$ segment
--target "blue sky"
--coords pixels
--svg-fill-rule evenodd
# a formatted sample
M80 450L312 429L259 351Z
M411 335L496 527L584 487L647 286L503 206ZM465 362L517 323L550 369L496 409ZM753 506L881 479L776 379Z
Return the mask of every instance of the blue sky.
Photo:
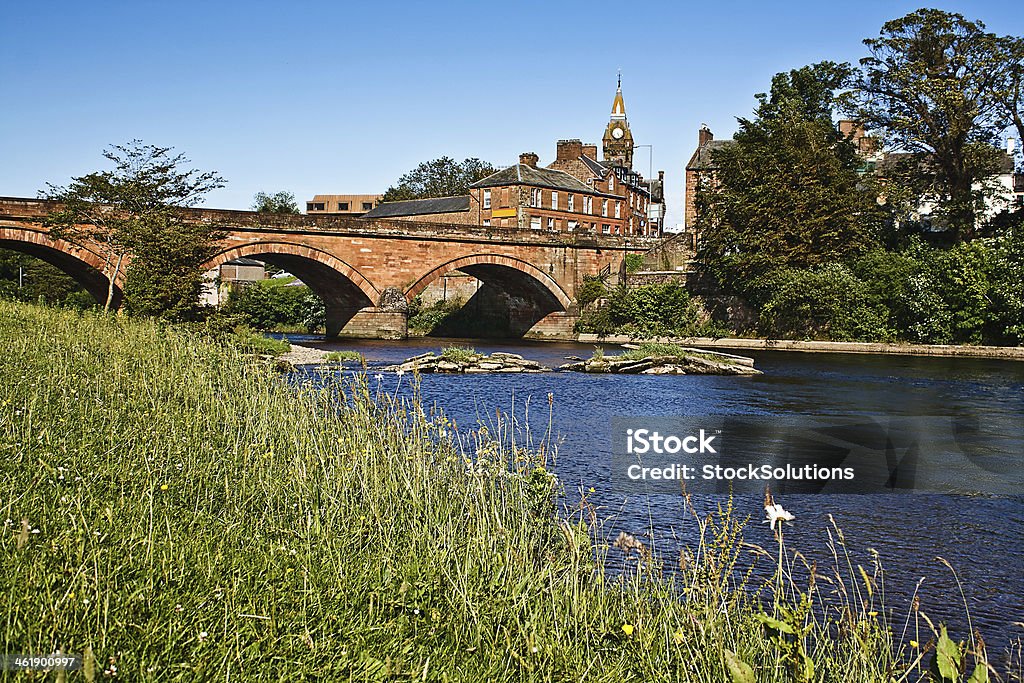
M666 170L670 225L682 221L683 168L694 147L699 125L705 121L720 138L734 133L736 116L750 115L756 92L766 91L772 74L824 59L855 61L865 54L861 39L876 35L884 22L920 7L921 2L701 2L348 3L340 2L138 2L46 3L12 2L5 5L0 50L0 86L7 98L0 110L0 196L34 196L47 182L64 183L72 177L103 167L102 148L134 138L183 151L197 168L218 170L229 185L210 195L206 206L247 209L255 192L289 190L302 202L318 193L369 193L381 191L418 162L445 155L479 157L500 166L514 163L521 151L534 151L548 164L561 137L599 142L610 111L618 69L636 145L653 144L653 168ZM983 20L996 33L1024 35L1024 16L1017 2L938 3L934 6ZM649 149L636 150L635 168L647 175Z

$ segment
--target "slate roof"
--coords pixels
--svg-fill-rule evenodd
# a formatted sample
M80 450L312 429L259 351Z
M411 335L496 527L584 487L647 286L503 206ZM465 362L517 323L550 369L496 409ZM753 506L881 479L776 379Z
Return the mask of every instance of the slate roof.
M478 188L523 184L531 186L586 193L593 193L594 189L581 182L571 175L563 171L552 169L534 167L523 164L516 164L493 174L474 183L469 187Z
M721 140L711 140L698 147L693 154L686 166L686 170L705 170L714 168L713 158L713 152L733 144L735 140L729 139L723 139Z
M388 202L382 203L361 217L365 218L383 218L460 212L469 210L470 199L468 195Z

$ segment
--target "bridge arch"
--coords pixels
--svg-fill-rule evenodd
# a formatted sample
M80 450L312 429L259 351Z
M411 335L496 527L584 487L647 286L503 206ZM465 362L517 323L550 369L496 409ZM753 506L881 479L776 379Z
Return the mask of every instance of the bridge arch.
M521 336L549 314L569 311L573 304L572 299L552 276L529 262L507 255L489 253L466 255L449 260L431 269L406 290L406 297L410 301L447 273L457 270L478 279L482 285L459 312L434 329L433 333L445 336Z
M106 303L110 285L108 277L104 272L106 263L104 258L94 251L61 239L52 238L42 227L27 226L23 224L0 223L0 248L8 249L33 256L54 266L73 278L101 305ZM121 305L126 262L122 266L118 275L115 279L111 307L115 309Z
M459 257L437 266L424 275L406 291L406 297L410 300L443 275L454 270L465 272L485 282L490 280L521 281L528 283L556 301L562 310L567 310L572 304L572 299L554 278L532 264L516 258L498 254L477 254Z
M205 270L215 269L224 263L239 258L250 258L270 263L296 276L323 300L327 315L327 337L335 337L345 324L361 309L378 305L381 295L377 288L355 268L327 252L305 245L281 241L268 241L232 246L217 254L204 265Z

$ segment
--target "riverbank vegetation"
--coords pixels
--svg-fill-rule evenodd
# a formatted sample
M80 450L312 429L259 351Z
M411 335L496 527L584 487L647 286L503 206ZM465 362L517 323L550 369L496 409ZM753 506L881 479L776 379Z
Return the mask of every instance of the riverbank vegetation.
M772 532L744 526L751 511L724 506L718 513L678 521L698 528L698 542L679 557L662 557L641 538L624 534L610 545L586 490L579 505L558 515L560 484L550 471L551 435L530 441L503 426L462 434L442 415L422 411L409 375L387 390L378 379L356 375L349 384L289 384L264 363L188 330L139 319L48 309L0 301L0 582L4 597L3 652L83 652L95 680L328 680L859 681L920 681L937 644L973 670L983 659L975 638L958 632L946 643L926 625L927 606L903 617L886 611L882 564L854 567L837 536L837 567L813 573L785 546L781 533L762 547L746 544ZM779 567L763 586L748 571L754 560Z
M956 14L926 9L886 23L877 38L865 41L870 54L857 67L827 61L775 75L768 93L759 94L753 118L741 118L734 138L707 151L706 168L695 187L700 269L712 298L725 296L732 311L727 317L734 333L781 338L895 342L1018 345L1024 342L1024 211L1005 196L1015 160L998 147L1003 136L1015 128L1022 134L1024 39L988 33L983 25ZM850 117L855 129L838 130L834 117ZM855 128L866 123L870 138Z

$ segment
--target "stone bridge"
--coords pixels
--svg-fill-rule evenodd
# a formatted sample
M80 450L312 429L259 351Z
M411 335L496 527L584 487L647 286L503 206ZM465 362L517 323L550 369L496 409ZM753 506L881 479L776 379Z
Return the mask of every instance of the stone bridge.
M617 274L626 252L647 252L658 241L644 238L502 229L414 221L376 220L337 216L275 215L233 210L185 209L185 220L208 222L226 233L216 256L204 266L209 270L238 257L257 259L288 271L308 285L326 303L328 336L403 337L407 334L406 304L441 277L458 269L483 283L466 307L479 297L476 306L503 307L508 323L507 334L530 336L563 335L570 332L579 312L574 297L585 275ZM102 248L75 244L51 237L42 219L58 205L46 200L0 197L0 247L28 253L56 266L74 278L100 301L105 301L109 284ZM124 270L115 280L115 303L119 302Z

